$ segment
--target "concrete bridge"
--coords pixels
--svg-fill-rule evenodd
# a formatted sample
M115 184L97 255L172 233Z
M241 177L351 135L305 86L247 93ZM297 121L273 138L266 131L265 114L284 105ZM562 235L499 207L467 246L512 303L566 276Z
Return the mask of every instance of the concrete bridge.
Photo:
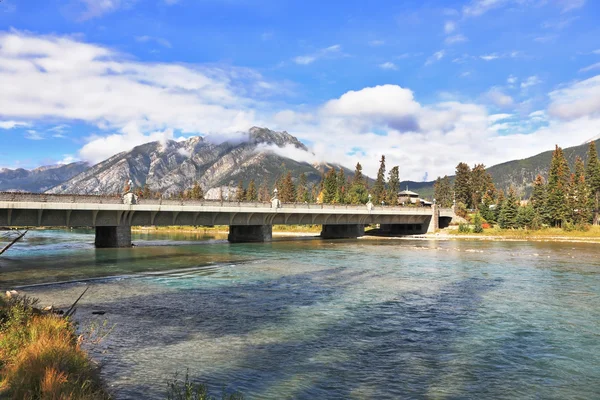
M415 234L433 232L442 224L447 224L454 214L451 209L439 209L435 204L431 207L408 207L361 205L299 204L281 203L277 200L271 203L251 202L227 202L209 200L136 199L128 201L118 196L61 195L18 193L0 193L0 226L31 227L43 226L92 227L96 229L95 247L131 247L131 226L170 226L174 225L197 226L230 225L229 242L262 242L272 240L272 224L302 225L307 224L322 225L322 238L354 238L364 235L364 225L379 224L384 232Z

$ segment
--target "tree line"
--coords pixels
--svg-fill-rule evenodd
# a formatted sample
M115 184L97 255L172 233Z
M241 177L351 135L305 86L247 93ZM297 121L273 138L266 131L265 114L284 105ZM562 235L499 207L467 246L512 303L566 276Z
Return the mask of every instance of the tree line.
M576 229L585 229L590 224L599 225L600 179L600 165L595 142L590 142L585 163L580 157L576 158L573 170L571 170L562 149L557 145L552 156L547 179L538 174L532 184L533 191L529 201L523 202L512 185L506 194L501 190L496 189L489 174L483 164L477 164L471 169L467 164L462 162L457 165L455 178L452 185L448 176L437 178L434 185L434 195L440 207L450 207L454 205L456 214L466 217L469 209L476 211L474 218L476 229L484 222L498 225L504 229L524 228L537 230L545 226L561 227L567 230Z

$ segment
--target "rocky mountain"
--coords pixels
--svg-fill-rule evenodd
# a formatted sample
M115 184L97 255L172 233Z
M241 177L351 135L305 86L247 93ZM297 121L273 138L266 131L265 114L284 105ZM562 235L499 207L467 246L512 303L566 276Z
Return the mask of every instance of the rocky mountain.
M88 164L84 162L76 162L74 163L40 167L31 170L21 169L5 169L7 168L0 169L0 191L13 191L42 192L54 187L59 184L68 180L89 168Z
M294 160L283 156L272 150L285 149L310 155L308 149L296 138L286 132L277 132L264 128L253 127L239 140L219 143L200 137L193 137L183 141L153 142L140 145L129 151L120 153L94 166L48 191L50 193L104 194L121 193L126 182L131 179L134 187L142 187L147 184L151 190L166 194L175 193L192 187L194 182L198 181L206 193L211 188L231 186L235 187L240 179L246 185L254 178L258 187L265 179L271 187L284 170L290 170L295 178L302 173L306 174L309 182L318 182L321 176L320 166Z

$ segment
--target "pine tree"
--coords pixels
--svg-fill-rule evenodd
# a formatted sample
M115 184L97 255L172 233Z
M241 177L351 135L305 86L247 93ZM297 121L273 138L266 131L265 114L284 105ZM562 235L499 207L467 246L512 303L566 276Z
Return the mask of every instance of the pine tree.
M600 204L600 161L598 157L595 141L591 141L589 145L585 175L585 179L590 188L590 202L591 204L593 224L597 226L600 222L600 212L599 208Z
M148 184L146 183L143 188L142 195L143 198L147 198L147 199L151 198L152 194Z
M515 189L511 186L509 190L508 195L503 203L499 218L499 224L502 229L513 229L518 227L518 222L517 218L519 209L519 201L517 197Z
M362 167L360 163L357 163L352 181L349 192L349 202L352 204L365 204L368 200L368 191L366 185L365 179L362 173Z
M244 200L245 196L245 192L242 180L239 180L238 185L236 191L236 195L235 200L238 202L240 202Z
M548 180L548 197L547 206L552 225L560 227L567 216L568 211L567 198L567 194L570 172L568 165L561 148L557 146L556 147L552 157Z
M378 169L377 177L372 190L373 200L376 204L380 204L385 198L385 173L386 169L385 164L385 157L383 154L381 157L379 171Z
M544 224L550 224L551 220L547 204L548 200L547 191L547 186L543 177L539 174L538 174L533 184L533 190L532 195L530 199L530 203L536 216L538 217L540 222Z
M590 206L590 189L585 179L585 167L583 161L580 157L577 157L575 163L575 173L571 175L571 179L569 187L569 194L568 198L569 210L569 215L573 223L579 226L587 224L590 218L591 213Z
M400 186L399 171L399 166L395 166L389 171L388 188L388 193L387 200L389 204L393 206L397 205L398 201L398 194Z
M300 174L297 189L297 195L296 200L299 204L300 203L308 202L309 193L307 179L306 175L304 172Z
M337 175L334 168L331 168L327 173L324 180L322 193L323 195L322 202L325 204L331 204L335 202L337 192L338 188Z
M266 202L270 201L270 193L268 183L266 179L264 179L258 191L258 200L261 202Z
M337 176L337 187L335 199L335 203L341 204L345 204L347 195L346 190L346 178L342 167L340 170Z
M453 195L449 177L445 176L442 178L438 177L434 184L434 197L438 205L443 208L448 208L452 207L453 203Z
M246 192L246 201L252 202L257 201L258 197L258 194L256 189L256 185L254 179L251 179L249 183L248 188Z
M465 163L460 162L457 166L456 169L454 185L455 199L457 203L461 202L469 208L471 207L472 198L471 193L471 184L470 180L471 176L471 170L469 166Z
M495 212L491 207L494 203L494 197L488 192L483 196L482 203L480 203L478 208L480 214L487 222L494 223L497 221L495 214Z
M496 191L491 176L487 171L484 164L477 164L472 168L470 179L470 187L471 195L470 206L473 208L478 208L482 201L486 193L492 193Z
M279 192L279 197L281 202L286 203L294 203L296 196L296 189L292 179L291 171L287 171L287 172L281 184L281 188Z
M501 212L502 214L502 209L504 205L505 200L505 196L503 190L499 190L497 195L496 202L494 210L494 220L499 223Z
M204 195L203 191L201 187L197 181L195 181L190 194L191 199L198 200L204 199Z
M532 205L526 205L528 206L519 207L517 214L517 223L518 227L526 229L535 229L534 224L536 217L536 213Z

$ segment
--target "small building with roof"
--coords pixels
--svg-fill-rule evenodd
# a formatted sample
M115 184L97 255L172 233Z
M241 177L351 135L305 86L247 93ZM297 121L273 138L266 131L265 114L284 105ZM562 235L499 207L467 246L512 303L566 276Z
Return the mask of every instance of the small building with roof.
M405 190L398 192L398 203L402 205L408 206L413 205L411 206L416 206L431 207L432 203L419 197L418 193L408 190L408 186Z

